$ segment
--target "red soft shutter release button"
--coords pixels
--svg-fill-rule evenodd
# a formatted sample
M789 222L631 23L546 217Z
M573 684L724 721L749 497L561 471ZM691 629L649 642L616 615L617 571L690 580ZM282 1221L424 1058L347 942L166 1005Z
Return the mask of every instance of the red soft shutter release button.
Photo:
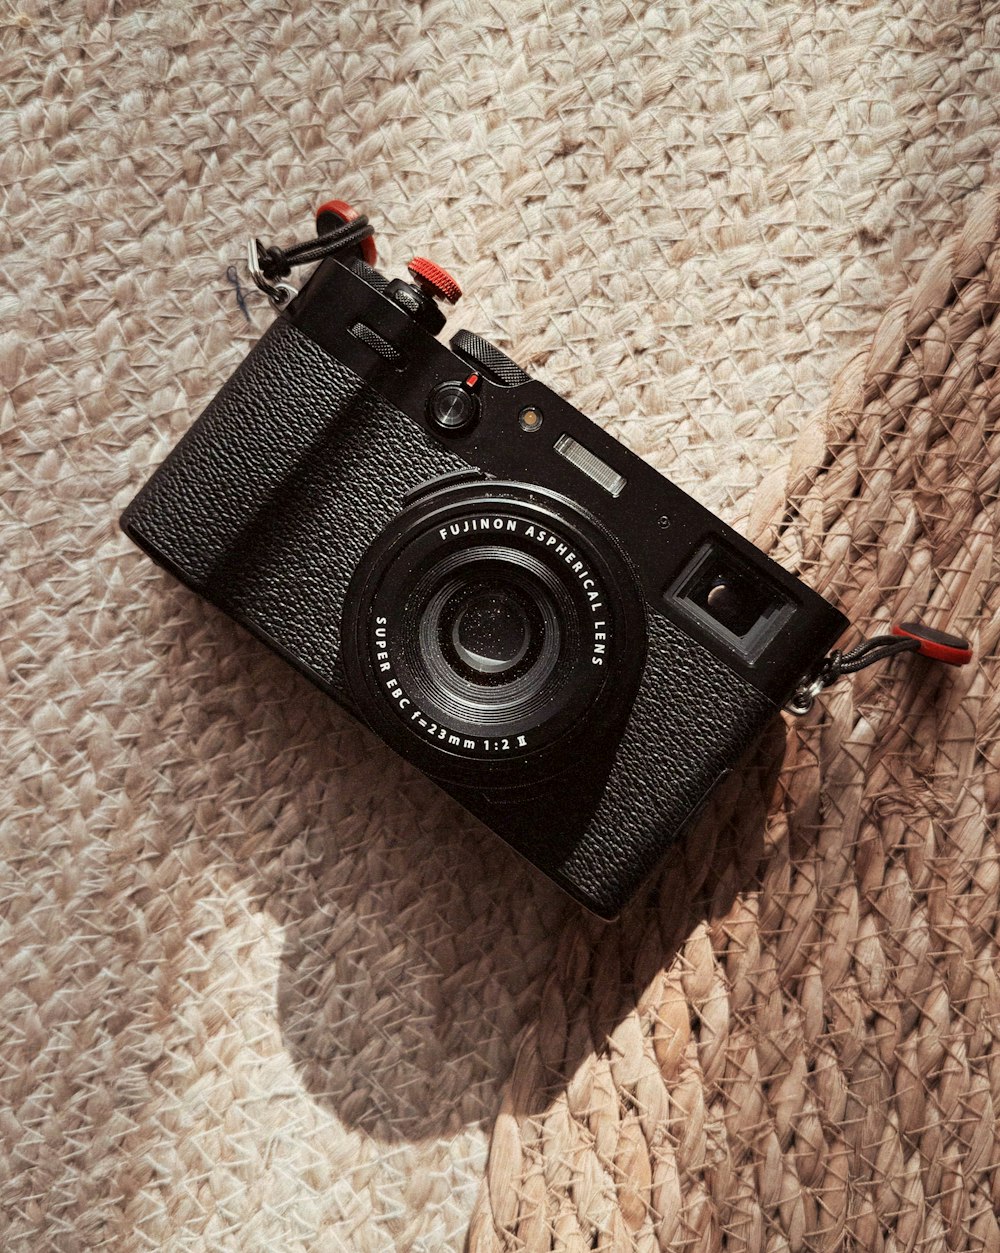
M407 268L422 288L437 299L442 299L453 304L459 299L462 293L459 284L443 269L428 259L417 257L410 261Z
M344 223L350 222L362 215L346 202L334 199L324 203L316 210L317 230L322 233L321 217L329 213ZM363 260L370 266L375 266L377 259L377 253L375 241L372 235L360 242L360 248Z

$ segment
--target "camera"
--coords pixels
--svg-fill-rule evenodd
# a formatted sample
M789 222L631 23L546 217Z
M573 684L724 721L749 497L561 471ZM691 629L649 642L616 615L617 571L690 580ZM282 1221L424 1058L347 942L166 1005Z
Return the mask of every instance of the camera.
M418 257L407 279L389 279L375 268L370 238L326 255L121 517L123 528L152 558L260 638L426 774L591 912L612 919L648 877L724 776L731 771L848 624L842 614L479 335L459 329L447 346L436 337L459 287L442 269Z

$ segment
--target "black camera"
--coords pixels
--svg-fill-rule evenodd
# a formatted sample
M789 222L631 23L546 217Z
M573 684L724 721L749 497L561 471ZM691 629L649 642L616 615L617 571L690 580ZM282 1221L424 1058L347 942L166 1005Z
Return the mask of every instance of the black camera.
M388 280L375 268L370 239L353 240L323 259L279 316L122 516L124 531L159 563L270 645L591 911L614 918L681 831L847 626L841 614L485 340L463 329L442 345L440 301L457 299L455 280L426 260L411 262L411 281Z

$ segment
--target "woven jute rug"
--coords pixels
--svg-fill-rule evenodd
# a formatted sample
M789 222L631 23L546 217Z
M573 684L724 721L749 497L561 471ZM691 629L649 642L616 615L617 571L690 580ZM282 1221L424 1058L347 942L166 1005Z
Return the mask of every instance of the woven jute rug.
M420 252L453 270L468 291L451 323L484 332L691 492L842 600L863 627L925 603L962 630L981 612L967 563L988 547L990 299L973 271L992 237L990 209L969 207L995 175L1000 142L1000 13L983 3L584 3L171 3L11 0L0 28L0 379L2 394L0 679L0 1246L5 1250L461 1250L471 1225L477 1246L812 1248L950 1248L989 1246L995 1123L988 1066L996 879L984 816L996 810L990 669L913 679L904 663L832 691L811 720L765 748L682 863L613 930L594 929L462 812L263 649L128 548L115 516L271 320L264 301L226 278L249 233L282 243L304 235L317 201L336 194L371 212L388 271ZM841 385L824 426L831 380L867 344L892 300L920 281ZM989 654L992 626L976 620L979 651Z
M1000 464L1000 195L982 199L962 233L935 257L914 289L889 309L869 347L841 375L824 429L804 435L792 463L787 502L774 509L766 493L754 518L761 541L875 635L901 614L957 627L976 641L977 667L945 674L909 658L839 685L780 745L770 744L686 841L654 890L613 928L568 921L533 1025L522 1044L494 1130L488 1171L473 1224L472 1250L627 1249L1000 1249L1000 973L998 969L1000 746ZM785 757L776 783L772 765L781 746Z

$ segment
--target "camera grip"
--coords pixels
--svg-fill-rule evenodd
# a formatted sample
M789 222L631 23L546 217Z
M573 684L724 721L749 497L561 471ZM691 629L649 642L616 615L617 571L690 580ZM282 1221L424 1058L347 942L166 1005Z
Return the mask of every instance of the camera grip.
M123 529L161 564L271 645L276 645L306 674L343 701L344 687L340 663L340 623L348 581L371 539L400 510L404 494L420 483L467 465L424 433L354 373L279 316L123 514Z

